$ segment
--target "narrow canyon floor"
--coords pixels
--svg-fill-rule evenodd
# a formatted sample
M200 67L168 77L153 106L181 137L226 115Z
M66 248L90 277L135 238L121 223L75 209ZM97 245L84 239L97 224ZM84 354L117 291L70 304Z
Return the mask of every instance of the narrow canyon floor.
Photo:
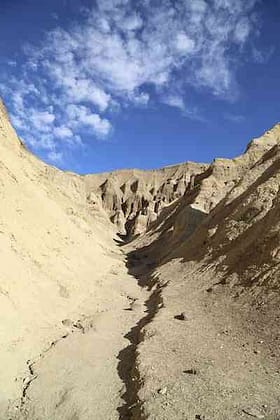
M30 374L25 378L22 397L15 416L10 415L10 419L147 419L240 419L261 418L277 420L280 414L280 377L278 343L270 341L270 334L262 323L262 317L251 320L248 304L239 302L232 305L220 290L224 285L216 284L216 290L211 290L212 278L205 282L205 273L202 267L200 278L193 279L193 273L181 268L177 261L170 262L160 274L150 270L154 262L140 250L135 249L133 244L121 245L121 252L110 253L116 262L106 279L122 299L120 303L112 302L110 307L76 321L64 319L65 333L53 342L35 360L28 362ZM167 283L171 277L175 284L168 290Z
M130 418L130 405L134 403L132 371L134 367L137 333L130 336L130 332L145 315L146 308L145 303L148 298L148 293L140 288L134 278L126 273L124 257L116 252L116 259L117 263L106 276L106 282L109 282L115 294L119 294L119 302L107 296L108 302L107 307L89 315L88 313L82 318L75 322L69 319L63 321L66 332L59 338L31 364L30 374L21 403L19 418L34 419L107 419Z

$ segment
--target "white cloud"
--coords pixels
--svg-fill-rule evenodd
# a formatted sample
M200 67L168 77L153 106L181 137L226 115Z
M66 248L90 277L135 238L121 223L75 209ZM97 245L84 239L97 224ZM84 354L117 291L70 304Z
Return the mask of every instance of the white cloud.
M180 77L188 83L191 78L193 84L207 85L207 80L210 80L209 88L220 94L227 93L232 87L231 83L234 79L234 68L228 50L232 43L243 46L251 32L253 25L249 18L251 12L256 1L250 0L244 5L243 0L213 0L212 4L201 0L194 0L190 2L178 1L175 8L173 2L166 0L159 5L149 0L143 3L142 8L136 13L131 0L101 0L98 9L93 9L89 14L88 19L85 23L73 26L72 30L67 31L58 28L50 33L44 46L39 50L34 49L29 60L41 65L48 75L62 91L69 101L75 102L88 101L103 111L108 107L113 96L133 97L133 92L146 83L151 83L164 88L167 83L174 84L173 72L186 66L192 74L190 78L184 73ZM212 68L220 65L224 68L214 78L207 75ZM195 51L195 60L191 55ZM141 33L136 32L140 27Z
M71 129L70 129L66 126L58 126L60 127L55 127L54 132L54 136L59 138L62 139L69 138L73 136L73 133Z
M12 67L16 67L17 65L17 64L16 60L9 60L8 59L7 64Z
M219 56L219 50L218 52L214 46L213 50L209 50L207 55L202 59L201 67L197 71L195 76L198 84L211 90L217 96L229 94L233 97L236 93L233 89L235 82L234 76L232 72L228 66L225 62L222 56Z
M52 128L52 124L55 120L55 115L52 113L48 111L44 111L40 112L40 111L33 110L29 116L30 119L34 127L41 132L51 131L49 130Z
M164 103L172 107L174 107L179 109L182 111L186 110L185 109L185 104L183 98L177 95L168 95L170 96L166 96L163 101Z
M207 9L207 3L203 0L192 0L189 4L189 6L192 12L192 16L193 14L198 15L204 15ZM195 22L197 22L197 19L195 19Z
M49 152L47 156L48 156L48 158L51 162L59 164L62 163L63 159L63 154L60 152L52 151L50 152Z
M70 121L71 126L75 128L78 127L87 127L91 128L98 137L103 137L109 134L110 130L111 130L111 126L110 122L106 119L102 119L98 114L91 112L89 108L79 105L72 105L67 106L67 114Z
M129 0L97 0L97 2L99 9L105 11L109 11L115 8L127 5L129 2Z
M224 115L224 119L225 119L234 123L238 123L236 124L243 122L245 120L245 116L240 114L227 113L225 114Z
M248 58L247 42L254 32L255 22L251 15L258 0L213 0L209 2L202 0L177 0L175 4L172 0L135 2L131 0L98 0L96 7L86 11L81 22L76 22L66 30L60 27L49 32L41 45L25 47L26 61L21 67L22 78L18 80L9 74L2 82L2 90L9 99L15 125L20 129L20 133L30 144L56 151L56 147L61 147L71 140L83 138L83 132L102 138L111 133L110 110L129 105L138 106L148 105L153 91L157 100L187 112L188 105L182 100L190 85L197 90L205 89L222 98L232 98L238 92L235 71L244 53ZM179 84L183 95L174 95Z
M183 32L181 32L177 34L176 39L176 48L177 48L179 52L185 53L189 53L193 51L195 47L195 44L193 40Z
M142 92L139 94L136 92L132 98L129 98L137 105L147 105L149 103L150 95L148 93L144 92Z
M250 22L249 22L248 18L245 17L241 19L240 20L237 24L235 29L234 34L235 39L238 44L243 44L247 39L249 35L251 28Z
M260 64L267 63L275 52L275 48L272 46L267 49L263 50L260 50L254 47L253 48L252 52L253 58L255 62Z
M138 30L142 27L143 23L143 21L139 15L135 13L123 19L122 25L123 29L124 29L128 31L133 31Z
M77 66L74 62L66 61L60 61L59 64L46 59L43 63L43 65L55 83L55 84L61 91L62 98L66 101L78 103L83 102L88 102L98 107L100 111L105 111L110 102L110 95L106 93L103 89L99 88L94 81L85 74L81 73L79 76L79 70Z

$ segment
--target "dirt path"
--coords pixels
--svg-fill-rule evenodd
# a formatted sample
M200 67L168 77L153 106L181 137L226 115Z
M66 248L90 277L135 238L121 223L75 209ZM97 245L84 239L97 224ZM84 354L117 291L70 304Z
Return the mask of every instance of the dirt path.
M33 366L35 379L31 384L27 392L26 419L51 419L55 420L70 419L88 420L92 418L101 419L119 419L118 413L124 403L121 398L125 390L124 385L119 375L119 353L128 346L128 342L124 337L129 329L143 313L139 308L139 313L128 311L121 312L117 309L110 312L101 313L92 318L92 326L87 332L78 331L58 342L54 348L50 349L40 361Z
M82 320L75 321L65 320L66 332L62 337L51 344L38 358L28 362L30 375L25 378L22 398L15 416L9 418L35 420L81 420L98 419L102 420L125 419L130 418L131 405L134 405L137 389L135 378L135 357L142 324L148 316L145 302L150 298L150 293L140 286L133 276L122 273L119 279L115 272L115 282L111 286L119 289L123 299L118 302L111 301L111 308L91 315L87 313Z
M26 380L20 410L15 419L24 420L143 420L148 418L155 420L177 420L196 419L211 420L263 418L267 420L278 420L280 414L278 408L280 404L279 372L262 336L255 340L248 335L244 326L233 323L235 309L228 307L228 311L224 310L226 303L216 297L204 293L204 280L181 277L177 265L175 278L173 263L160 274L151 275L149 261L136 252L128 252L127 274L122 274L121 283L115 282L113 287L119 287L124 298L121 305L117 302L112 302L111 308L94 314L69 325L68 333L52 344L37 360L29 362L30 375ZM174 278L172 288L165 282L166 278ZM181 311L185 313L186 320L180 318Z
M84 318L69 326L69 332L50 346L38 360L29 363L31 376L27 379L19 414L15 419L26 420L143 420L148 418L155 420L177 420L196 419L211 420L263 418L267 420L279 420L279 373L262 335L256 340L248 335L245 326L234 323L236 307L224 310L226 304L219 296L204 294L204 280L182 276L176 262L172 263L160 274L151 274L149 260L135 252L128 252L127 273L122 275L121 283L116 282L111 286L118 287L124 298L121 305L113 301L111 308ZM186 319L179 317L184 311ZM172 277L173 282L164 282Z

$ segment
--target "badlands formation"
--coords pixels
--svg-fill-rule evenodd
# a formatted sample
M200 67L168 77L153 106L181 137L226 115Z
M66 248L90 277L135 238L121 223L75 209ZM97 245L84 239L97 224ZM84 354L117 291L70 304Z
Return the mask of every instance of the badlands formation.
M250 142L244 154L234 159L216 159L210 164L186 163L153 171L125 170L97 175L80 176L46 165L29 152L13 130L2 102L0 108L0 251L1 255L0 276L0 420L111 420L115 419L192 420L280 419L279 307L280 227L280 125L275 126L261 137Z

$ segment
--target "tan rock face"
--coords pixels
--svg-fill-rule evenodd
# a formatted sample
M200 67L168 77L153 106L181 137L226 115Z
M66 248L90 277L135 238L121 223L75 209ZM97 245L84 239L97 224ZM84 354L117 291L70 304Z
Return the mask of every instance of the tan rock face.
M259 138L252 140L248 146L245 154L233 159L216 159L209 165L189 162L152 171L128 170L117 171L102 174L85 176L85 181L88 194L93 193L101 199L101 203L103 208L109 216L110 220L116 225L119 233L127 237L133 237L152 229L151 225L155 224L163 210L166 217L169 211L173 212L174 207L170 204L174 203L177 209L174 224L175 237L178 231L184 231L183 226L189 219L185 214L186 204L196 211L196 219L202 220L198 215L200 211L202 217L212 211L216 206L238 183L258 162L264 154L279 142L279 124ZM193 228L189 230L186 226L187 232L192 232Z
M188 162L183 164L152 171L128 170L119 171L97 175L88 175L85 177L88 193L92 192L101 197L102 205L108 214L112 222L116 224L120 233L129 237L137 235L146 231L153 222L157 219L163 208L183 196L190 183L191 178L205 170L209 165Z

